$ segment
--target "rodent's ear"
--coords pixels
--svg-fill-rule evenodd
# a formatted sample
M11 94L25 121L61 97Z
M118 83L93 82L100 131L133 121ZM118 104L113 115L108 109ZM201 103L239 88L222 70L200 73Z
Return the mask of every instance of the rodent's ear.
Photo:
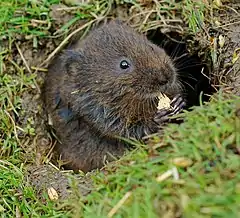
M71 74L71 73L76 71L72 70L73 68L75 69L80 65L83 60L83 56L84 57L82 52L80 51L69 50L65 50L62 54L62 63L65 68L66 72L70 74Z

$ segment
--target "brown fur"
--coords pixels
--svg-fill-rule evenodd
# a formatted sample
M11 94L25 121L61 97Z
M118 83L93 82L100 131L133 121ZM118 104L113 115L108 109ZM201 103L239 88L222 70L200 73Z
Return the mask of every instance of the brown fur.
M53 126L61 142L57 147L59 153L63 159L69 162L67 166L72 169L76 170L80 169L86 172L92 169L102 167L105 159L111 160L109 153L117 157L121 156L128 146L124 143L116 138L116 136L140 139L147 134L156 132L161 123L155 123L154 118L157 114L157 97L161 91L172 98L181 92L176 72L171 60L162 49L148 41L146 37L135 32L129 27L119 22L112 21L91 32L80 44L66 51L59 57L54 60L49 69L44 88L44 96L47 112L51 115L53 122ZM123 70L119 66L122 59L126 59L131 64L130 68Z

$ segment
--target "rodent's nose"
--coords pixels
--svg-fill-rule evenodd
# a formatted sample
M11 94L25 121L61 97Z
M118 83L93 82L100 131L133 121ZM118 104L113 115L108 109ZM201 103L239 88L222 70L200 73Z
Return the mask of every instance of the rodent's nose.
M162 77L158 77L158 81L157 79L159 85L165 85L169 82L170 82L171 79L170 78L168 75L163 75Z
M162 86L172 82L173 78L174 77L170 74L168 73L164 73L163 72L156 74L155 80L157 84Z
M149 70L148 73L149 71L149 76L151 77L153 81L156 85L160 85L162 86L172 82L174 78L173 79L173 75L172 73L165 70L161 70L157 69L159 70Z
M170 84L175 80L176 74L174 68L170 67L172 66L166 65L165 65L163 69L158 73L159 77L158 75L159 84L163 85Z

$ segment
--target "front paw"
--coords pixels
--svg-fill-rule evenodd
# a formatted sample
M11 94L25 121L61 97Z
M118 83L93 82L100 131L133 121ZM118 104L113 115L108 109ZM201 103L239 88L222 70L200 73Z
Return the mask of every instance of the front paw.
M183 110L186 105L186 103L183 98L179 93L178 95L176 95L173 99L170 104L171 106L172 113L170 114L175 115L179 113Z
M166 108L158 110L156 116L154 117L154 121L159 124L162 124L170 121L171 117L171 116L175 115L179 113L183 110L186 105L186 104L182 96L179 94L174 97L170 104L171 107L170 108Z
M158 110L154 118L154 121L159 124L162 124L168 121L169 121L169 116L172 112L172 110L168 109L160 109L162 110Z

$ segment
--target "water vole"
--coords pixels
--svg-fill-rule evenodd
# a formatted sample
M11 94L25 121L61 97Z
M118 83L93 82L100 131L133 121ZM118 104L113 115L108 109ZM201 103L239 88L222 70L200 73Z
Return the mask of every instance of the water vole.
M112 21L92 31L84 40L67 50L53 61L49 68L43 91L47 112L51 117L55 131L61 142L57 144L57 149L62 159L68 162L66 167L76 170L80 169L86 172L92 169L102 167L105 159L112 160L112 156L121 156L128 145L117 139L116 136L139 139L148 134L156 132L170 114L178 113L185 104L181 94L181 88L174 65L163 49L153 44L144 36L139 34L126 25L118 21ZM172 100L173 109L169 110L158 110L158 97L162 92Z

